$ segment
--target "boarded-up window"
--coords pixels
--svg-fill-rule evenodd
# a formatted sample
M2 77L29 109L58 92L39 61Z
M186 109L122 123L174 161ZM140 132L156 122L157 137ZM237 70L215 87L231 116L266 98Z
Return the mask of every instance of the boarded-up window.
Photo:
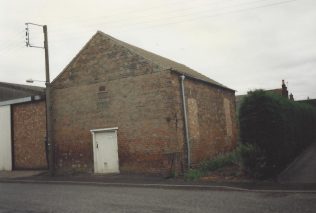
M227 136L231 137L232 135L232 124L230 105L230 101L226 98L225 97L223 102L224 104L224 109L226 122L226 126Z
M188 119L190 135L190 138L194 140L194 139L197 140L199 139L199 129L198 112L198 108L197 104L196 99L192 98L188 98Z

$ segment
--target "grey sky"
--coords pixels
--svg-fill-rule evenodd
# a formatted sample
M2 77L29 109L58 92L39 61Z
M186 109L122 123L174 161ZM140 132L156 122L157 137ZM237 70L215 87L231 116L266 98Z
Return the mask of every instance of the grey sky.
M48 25L51 73L52 79L57 76L88 40L98 30L124 41L184 64L229 87L238 90L237 94L244 94L247 90L259 88L271 89L280 87L282 78L287 81L289 89L296 99L316 98L316 23L316 0L310 0L139 0L127 1L119 0L111 1L91 0L87 1L71 0L30 0L26 1L10 0L0 0L0 81L23 83L29 78L44 80L44 50L25 47L25 22L31 22ZM31 28L30 33L32 44L42 45L43 35L41 29Z

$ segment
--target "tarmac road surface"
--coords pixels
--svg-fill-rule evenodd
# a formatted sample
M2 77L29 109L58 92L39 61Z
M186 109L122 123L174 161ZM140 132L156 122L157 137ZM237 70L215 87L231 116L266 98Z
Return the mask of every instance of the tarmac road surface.
M294 162L292 162L286 170L282 172L278 179L279 179L280 182L287 183L316 183L316 142L311 145L299 156L298 156Z
M249 192L227 191L168 189L132 187L117 187L103 186L83 185L49 184L9 183L0 183L0 213L46 213L60 212L65 213L74 212L79 213L98 212L133 212L137 213L148 212L158 213L167 212L174 213L195 212L232 212L236 213L241 212L281 212L292 213L316 212L316 193L284 193L262 192Z

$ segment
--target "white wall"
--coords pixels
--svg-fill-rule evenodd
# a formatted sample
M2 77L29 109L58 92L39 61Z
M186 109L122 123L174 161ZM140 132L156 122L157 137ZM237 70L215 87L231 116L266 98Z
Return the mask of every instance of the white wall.
M6 170L11 171L12 169L12 161L11 140L11 114L10 105L6 105L8 106L0 106L0 171L2 170Z

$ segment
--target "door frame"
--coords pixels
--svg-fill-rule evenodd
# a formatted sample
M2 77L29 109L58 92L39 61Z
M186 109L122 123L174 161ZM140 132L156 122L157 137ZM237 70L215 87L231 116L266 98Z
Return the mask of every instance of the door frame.
M96 133L105 132L115 132L116 136L116 138L117 139L117 135L118 127L113 127L109 128L105 128L95 129L91 129L90 131L92 135L93 148L93 152L94 168L94 173L96 173L95 171L97 167L97 157L95 152L96 148ZM119 156L118 158L118 166L119 168ZM120 173L120 169L118 168L118 173ZM116 139L116 141L118 147L118 139L117 141Z

